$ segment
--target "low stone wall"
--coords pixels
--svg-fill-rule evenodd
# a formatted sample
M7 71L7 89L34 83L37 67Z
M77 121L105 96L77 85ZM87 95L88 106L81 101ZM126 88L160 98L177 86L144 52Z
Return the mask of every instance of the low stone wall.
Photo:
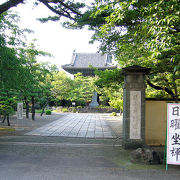
M88 107L85 107L81 108L77 108L77 112L80 113L110 113L114 112L119 113L120 111L116 109L110 108L98 108Z

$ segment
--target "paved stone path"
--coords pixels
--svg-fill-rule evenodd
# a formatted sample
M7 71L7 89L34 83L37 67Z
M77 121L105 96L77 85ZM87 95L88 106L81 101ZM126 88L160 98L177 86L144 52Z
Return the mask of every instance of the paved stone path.
M49 124L48 124L30 132L25 134L26 135L30 135L49 136L57 136L76 137L95 138L116 138L116 136L114 132L110 129L105 120L106 116L102 114L77 114L73 113L75 114L69 114L66 116Z

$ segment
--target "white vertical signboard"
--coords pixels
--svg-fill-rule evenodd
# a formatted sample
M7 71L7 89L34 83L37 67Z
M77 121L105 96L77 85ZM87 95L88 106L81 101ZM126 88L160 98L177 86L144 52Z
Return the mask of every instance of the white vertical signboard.
M141 139L141 91L130 91L130 139Z
M179 103L175 103L173 104L168 104L168 108L167 123L167 164L171 164L180 165L180 105Z
M17 103L17 119L23 119L23 103Z

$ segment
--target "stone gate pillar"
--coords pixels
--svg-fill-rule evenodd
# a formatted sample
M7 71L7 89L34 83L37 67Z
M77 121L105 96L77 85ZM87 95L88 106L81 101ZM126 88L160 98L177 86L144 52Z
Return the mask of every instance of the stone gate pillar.
M125 81L123 89L123 146L125 149L142 147L141 146L145 143L145 89L146 87L144 82L144 78L145 74L149 74L150 68L146 68L138 66L129 66L131 67L123 68L123 73L125 76Z

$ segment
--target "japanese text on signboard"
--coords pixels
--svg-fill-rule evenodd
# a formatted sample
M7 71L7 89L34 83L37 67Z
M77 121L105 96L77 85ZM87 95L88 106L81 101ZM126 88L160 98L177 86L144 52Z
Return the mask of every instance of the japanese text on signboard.
M180 165L180 104L168 104L168 128L167 145L167 164L175 164Z

